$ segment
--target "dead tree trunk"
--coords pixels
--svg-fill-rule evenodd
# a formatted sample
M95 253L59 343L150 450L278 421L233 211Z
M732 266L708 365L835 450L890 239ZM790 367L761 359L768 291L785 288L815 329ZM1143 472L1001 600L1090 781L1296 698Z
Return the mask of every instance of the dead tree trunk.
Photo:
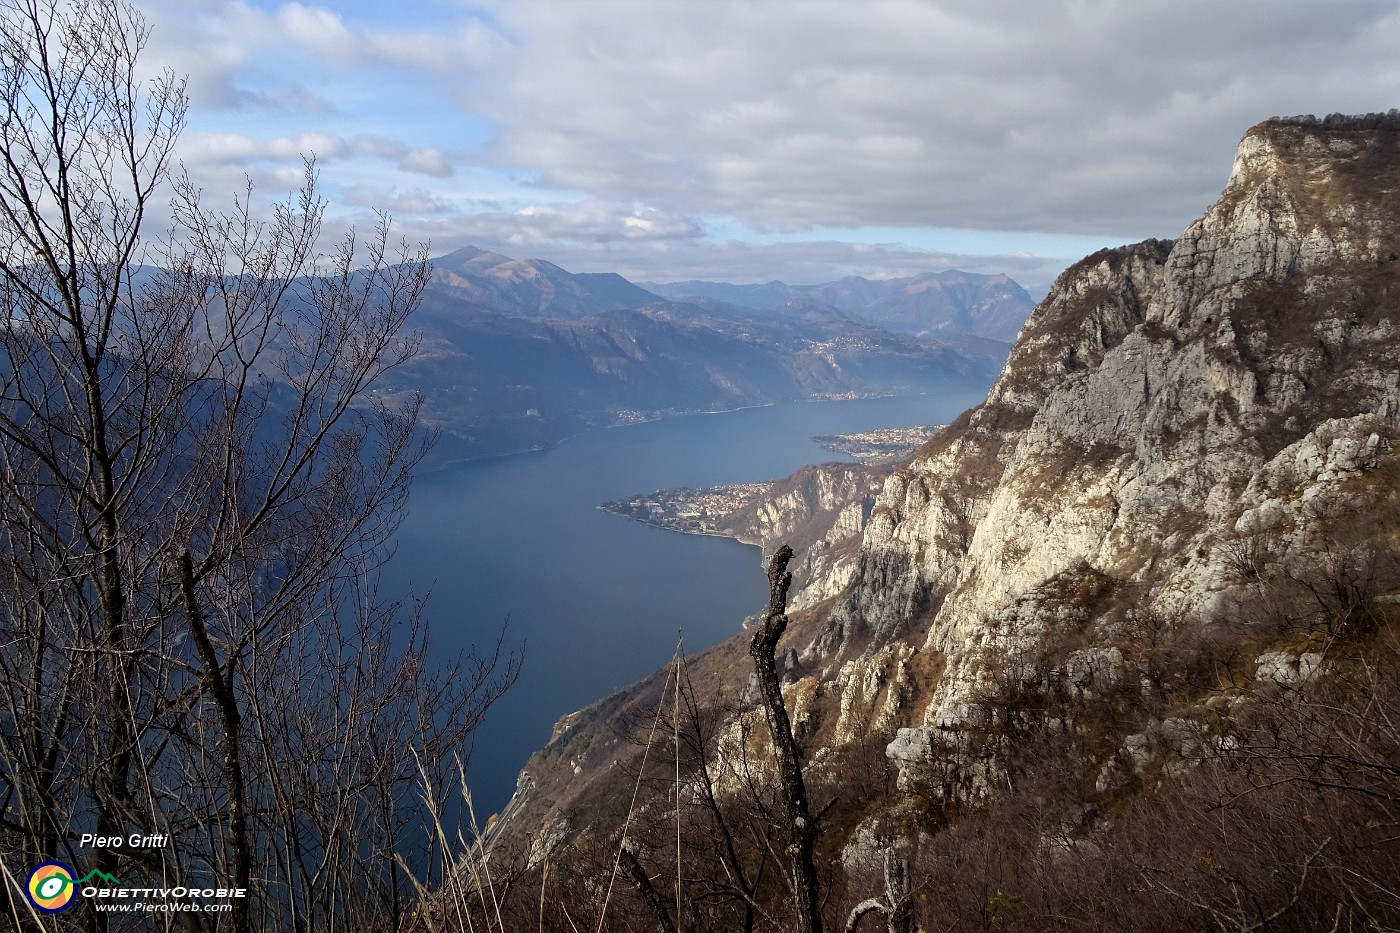
M620 859L628 879L657 919L660 933L677 933L676 923L671 917L664 902L659 895L646 872L625 839L621 844Z
M786 600L792 577L786 568L793 555L791 548L784 544L773 556L769 565L770 599L753 636L750 647L777 764L779 787L785 806L785 827L788 837L787 851L792 863L794 890L800 933L821 933L822 925L819 904L819 884L814 862L814 850L817 833L811 814L797 745L785 706L775 661L776 645L787 627Z
M884 854L885 902L875 898L864 900L852 910L847 921L844 933L855 933L866 913L879 912L885 916L887 933L913 933L913 918L907 864L904 859L897 856L893 849L887 849Z

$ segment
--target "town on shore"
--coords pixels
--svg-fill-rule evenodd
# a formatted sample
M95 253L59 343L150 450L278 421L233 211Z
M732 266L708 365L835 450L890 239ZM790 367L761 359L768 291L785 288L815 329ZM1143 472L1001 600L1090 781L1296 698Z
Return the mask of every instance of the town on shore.
M907 457L938 433L945 425L930 425L879 429L865 432L837 435L825 435L813 437L814 441L826 449L849 456L863 463L893 462Z
M612 500L597 507L605 512L665 529L690 534L728 536L725 519L762 496L773 486L773 482L757 482L697 488L673 488ZM888 428L850 434L817 436L812 439L824 448L853 458L863 463L891 463L909 456L942 429L942 425Z
M762 482L698 488L674 488L610 501L599 506L603 511L673 531L692 534L728 536L719 526L722 519L750 503L767 491L773 483Z

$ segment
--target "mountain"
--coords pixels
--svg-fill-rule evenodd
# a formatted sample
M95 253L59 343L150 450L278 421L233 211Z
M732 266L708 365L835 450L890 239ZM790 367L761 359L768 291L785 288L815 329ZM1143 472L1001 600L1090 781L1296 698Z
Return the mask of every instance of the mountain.
M423 336L419 354L384 380L386 393L422 391L426 399L425 419L445 431L437 453L440 458L471 457L547 446L589 427L647 419L688 411L726 410L804 398L912 394L991 382L996 358L970 350L964 353L922 338L893 334L868 323L827 315L773 319L716 316L693 306L659 301L642 309L613 311L575 319L531 318L448 305L426 305L414 319Z
M896 332L811 299L794 300L777 312L702 297L691 301L668 301L613 274L575 274L540 260L518 260L468 247L434 260L432 278L412 322L421 335L420 354L385 377L379 392L389 396L423 394L423 420L443 433L432 457L438 462L542 448L587 428L686 412L733 409L805 398L909 394L990 384L1005 357L1006 345L974 336L954 335L946 342Z
M738 305L777 311L795 302L817 301L843 312L856 315L894 331L943 338L954 335L968 335L1006 342L1012 341L1035 303L1022 287L1004 274L981 275L952 270L893 279L875 280L855 276L824 284L795 286L776 281L750 285L697 281L644 285L649 291L677 300L706 297Z
M424 299L427 304L460 304L528 317L575 318L618 309L634 309L658 300L658 296L643 289L614 273L574 274L544 260L519 260L472 247L466 247L433 260L432 279Z
M806 471L733 520L734 533L806 544L808 580L779 649L786 702L819 823L829 928L839 928L855 905L883 891L926 928L1117 929L1383 929L1399 924L1400 831L1392 805L1400 791L1400 463L1400 113L1267 120L1244 135L1221 197L1175 241L1153 240L1093 254L1065 271L1030 317L990 395L889 475L872 504L866 479L825 467ZM631 861L664 892L681 867L691 904L686 929L741 929L753 905L782 918L792 909L784 888L751 882L782 870L783 818L744 634L686 661L679 700L666 670L564 719L524 772L509 814L493 835L493 861L539 883L540 865L587 864L625 837ZM647 766L647 727L681 703L675 762ZM651 775L629 809L617 781ZM576 867L579 903L599 878ZM910 877L917 895L901 902L899 877ZM645 918L649 901L632 893L631 909Z

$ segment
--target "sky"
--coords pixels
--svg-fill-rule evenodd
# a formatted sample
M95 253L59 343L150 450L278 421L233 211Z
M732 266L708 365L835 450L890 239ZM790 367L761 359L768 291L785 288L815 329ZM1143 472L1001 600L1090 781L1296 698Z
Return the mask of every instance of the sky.
M614 271L638 281L821 282L849 275L883 278L949 269L1009 275L1040 294L1066 265L1101 247L1178 234L1221 192L1240 136L1253 124L1274 115L1371 112L1400 107L1400 0L491 0L326 0L135 0L154 30L141 64L147 75L167 67L188 78L191 114L177 155L211 200L252 183L270 198L297 185L305 156L314 155L333 224L373 224L376 210L391 213L397 233L439 255L469 244L519 258L543 258L576 272Z

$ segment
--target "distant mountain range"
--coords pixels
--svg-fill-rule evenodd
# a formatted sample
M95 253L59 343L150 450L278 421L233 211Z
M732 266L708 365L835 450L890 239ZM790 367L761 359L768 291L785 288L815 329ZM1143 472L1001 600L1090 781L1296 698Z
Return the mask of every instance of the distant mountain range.
M840 311L856 315L893 331L935 337L970 335L1011 343L1036 302L1017 282L1003 274L981 275L953 270L894 279L874 280L854 276L823 284L796 286L777 281L746 285L699 281L689 281L666 284L642 283L643 288L676 301L702 297L765 310L775 310L797 303L816 301Z
M422 353L390 376L382 392L422 391L428 419L444 431L438 457L475 457L543 447L588 427L652 418L685 411L720 410L806 398L904 394L990 384L1006 357L1010 337L1032 307L1029 296L1007 277L949 273L885 282L849 278L823 286L750 286L695 282L644 288L614 273L577 274L541 260L521 260L470 247L433 259L433 275L414 324L423 334Z

